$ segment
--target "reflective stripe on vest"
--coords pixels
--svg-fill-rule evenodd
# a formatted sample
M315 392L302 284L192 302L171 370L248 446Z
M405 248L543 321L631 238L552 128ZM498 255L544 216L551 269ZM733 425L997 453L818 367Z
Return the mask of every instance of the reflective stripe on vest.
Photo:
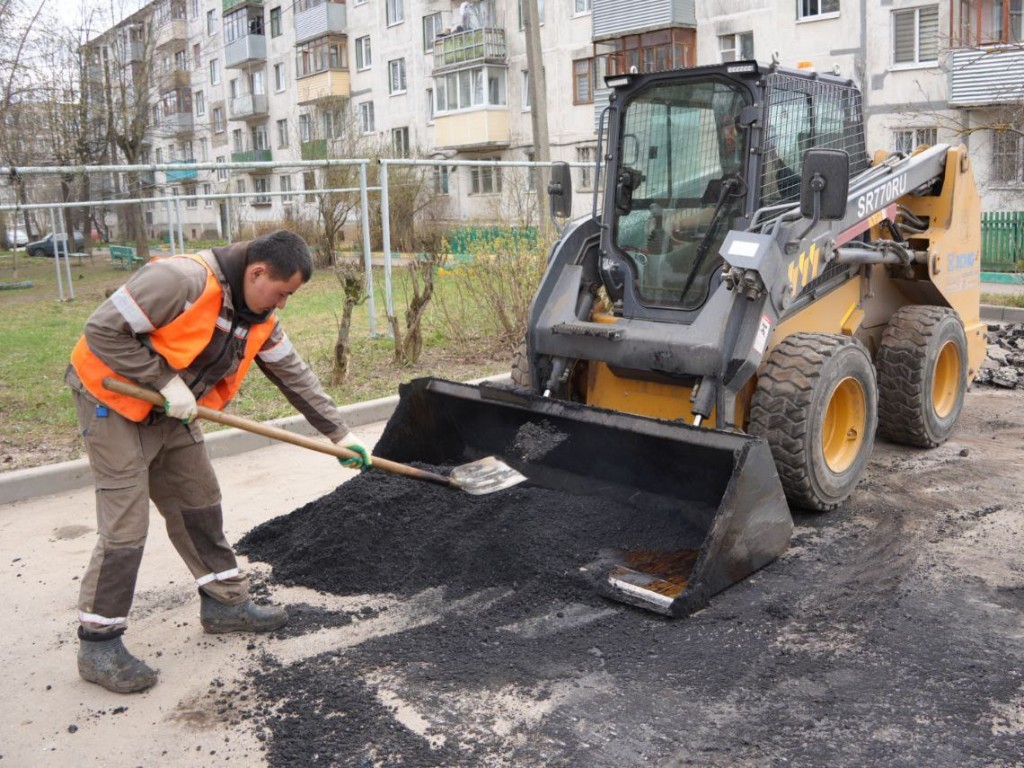
M219 282L212 269L200 255L187 254L183 256L203 265L207 272L207 281L201 296L181 314L165 326L154 329L148 336L152 348L176 370L185 370L209 344L213 336L223 303L223 293ZM117 374L90 350L83 334L72 351L71 363L87 391L98 400L126 418L135 421L143 421L154 407L150 403L109 391L103 385L103 379L109 376L124 381L129 380ZM218 410L222 409L237 392L257 353L270 336L276 324L276 319L272 316L264 322L250 326L242 360L235 371L216 383L213 388L198 401L201 405Z

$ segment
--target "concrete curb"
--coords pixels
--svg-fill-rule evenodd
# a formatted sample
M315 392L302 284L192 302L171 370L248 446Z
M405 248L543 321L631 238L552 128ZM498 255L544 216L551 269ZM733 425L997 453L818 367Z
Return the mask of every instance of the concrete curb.
M981 319L990 322L1019 323L1024 323L1024 308L995 305L981 305Z
M75 490L93 484L93 477L87 458L83 458L65 462L0 473L0 506L31 498ZM277 444L270 438L236 429L230 428L206 434L205 439L212 460L227 457ZM346 423L352 428L389 419L400 400L396 395L341 407ZM307 436L320 436L301 415L265 422L269 425ZM478 384L485 381L499 383L510 380L508 375L475 380L467 383Z

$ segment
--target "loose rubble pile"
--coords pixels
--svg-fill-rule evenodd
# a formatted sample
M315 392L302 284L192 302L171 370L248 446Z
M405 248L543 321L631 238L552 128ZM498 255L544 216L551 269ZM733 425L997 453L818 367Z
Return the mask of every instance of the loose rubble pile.
M1012 323L1010 324L989 324L987 336L988 342L987 355L978 372L974 383L1010 389L1024 386L1024 323Z

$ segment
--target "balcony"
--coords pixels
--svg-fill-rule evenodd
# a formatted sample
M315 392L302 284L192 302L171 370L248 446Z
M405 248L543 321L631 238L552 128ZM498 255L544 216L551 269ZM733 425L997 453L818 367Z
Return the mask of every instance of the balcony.
M222 7L222 14L225 14L229 12L245 6L263 7L263 0L223 0Z
M340 97L349 97L351 92L350 75L348 71L328 70L314 75L303 77L296 80L297 104L302 105L314 103L324 99Z
M689 27L695 31L697 26L694 3L682 3L671 0L648 0L642 3L630 3L619 0L592 0L592 36L595 41L653 29L676 27Z
M191 112L182 112L173 112L161 115L158 125L158 130L165 135L176 135L186 133L192 133L194 129L193 117Z
M301 160L319 160L327 158L327 143L326 139L320 139L302 142L300 146Z
M173 183L185 181L191 181L196 180L198 174L195 169L177 171L165 171L166 183ZM180 161L170 161L176 164L194 164L196 159L189 159Z
M252 162L268 162L272 160L272 151L269 149L260 149L232 152L231 157L231 162L247 163Z
M158 89L162 92L174 90L175 91L191 88L191 71L186 68L172 66L166 69L158 67L156 72L157 84Z
M440 149L449 149L462 150L507 148L510 143L509 112L507 107L477 109L445 115L440 114L435 117L435 146Z
M992 46L981 49L953 50L950 71L950 85L948 103L951 107L968 107L1005 104L1018 104L1024 97L1024 52L1018 44Z
M139 171L138 176L139 184L141 188L151 188L156 185L155 172L153 171Z
M295 41L296 45L328 35L337 34L344 34L346 29L346 4L337 2L324 2L311 8L296 12L295 17Z
M225 67L230 68L239 68L251 63L266 62L266 35L246 34L226 44L224 51Z
M229 109L230 119L237 120L246 120L256 118L264 118L268 113L268 97L264 94L246 94L230 100Z
M158 49L173 43L183 43L187 41L187 23L185 18L172 18L164 20L157 28L155 32L155 45Z
M487 63L503 64L507 62L507 49L505 29L483 28L463 31L443 36L438 36L435 41L433 70L435 74L451 70Z

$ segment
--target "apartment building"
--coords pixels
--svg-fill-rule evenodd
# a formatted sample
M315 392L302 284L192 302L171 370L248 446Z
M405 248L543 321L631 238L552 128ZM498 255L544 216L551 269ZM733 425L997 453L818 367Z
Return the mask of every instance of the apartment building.
M698 64L749 58L769 62L775 54L783 65L793 67L805 62L822 72L837 70L855 81L862 89L869 150L910 151L918 145L940 143L967 144L985 210L1020 210L1024 201L1024 142L1020 132L1024 122L1024 50L1021 46L1022 0L892 0L882 3L848 0L752 0L743 3L697 0Z
M533 157L526 45L521 4L513 0L349 0L345 2L310 0L157 0L89 43L94 63L90 102L100 109L113 99L125 113L142 112L148 117L136 162L181 164L183 169L144 175L123 185L121 194L182 195L185 239L216 236L254 222L280 220L291 206L301 205L297 192L320 185L323 177L285 164L289 161L352 156L354 148L381 147L387 155L456 160L529 160ZM552 159L593 162L596 143L595 106L599 68L606 68L592 43L595 12L590 0L540 0L540 35L547 85ZM444 199L439 215L455 220L492 220L501 213L504 174L492 168L438 166L433 172L433 190ZM189 169L194 162L281 162L271 168L247 171ZM167 231L167 205L146 205L145 226L152 237ZM593 174L581 169L576 186L587 190ZM189 197L226 193L248 197L222 200ZM111 146L111 156L127 162L123 148Z

